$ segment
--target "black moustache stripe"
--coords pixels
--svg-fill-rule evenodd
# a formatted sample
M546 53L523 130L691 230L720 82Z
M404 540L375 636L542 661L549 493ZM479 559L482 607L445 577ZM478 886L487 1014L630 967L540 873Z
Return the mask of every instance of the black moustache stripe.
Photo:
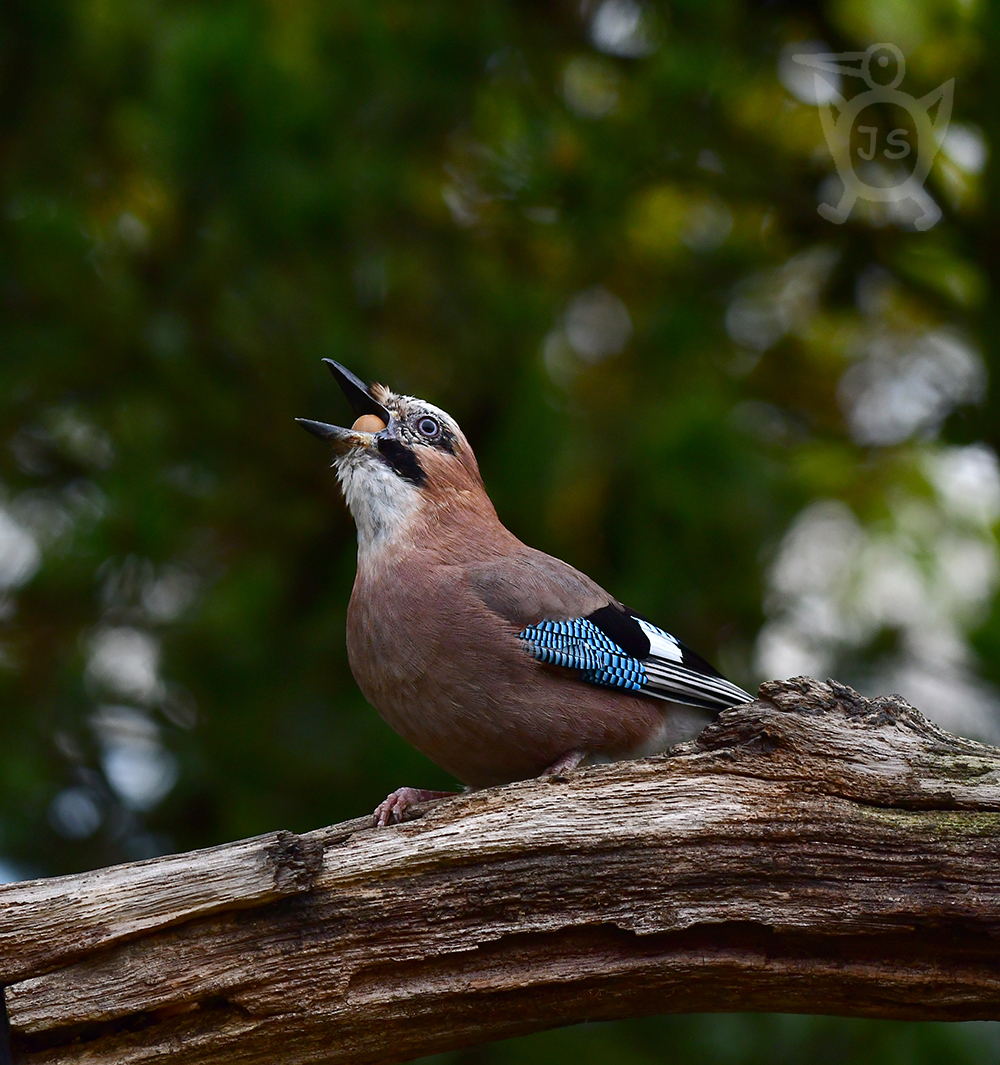
M426 481L426 474L413 450L402 443L398 440L386 438L379 438L377 444L379 454L383 460L399 477L420 488Z

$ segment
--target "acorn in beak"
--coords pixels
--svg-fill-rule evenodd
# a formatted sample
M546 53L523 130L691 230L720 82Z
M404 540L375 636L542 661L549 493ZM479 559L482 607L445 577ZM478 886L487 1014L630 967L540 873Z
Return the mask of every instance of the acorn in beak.
M370 446L372 436L386 428L390 421L390 412L372 397L368 388L361 380L340 364L330 359L323 359L340 386L351 406L356 419L350 429L302 418L295 419L305 429L320 439L331 442L340 454L355 446Z

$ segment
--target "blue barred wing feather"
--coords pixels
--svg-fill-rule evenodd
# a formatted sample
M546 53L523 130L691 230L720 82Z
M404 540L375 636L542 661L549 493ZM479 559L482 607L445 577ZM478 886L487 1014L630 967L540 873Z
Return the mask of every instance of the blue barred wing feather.
M640 663L629 655L587 618L578 618L560 622L544 621L529 627L519 634L535 657L544 663L579 670L582 679L594 684L640 691L645 687L647 679Z
M605 687L622 689L664 700L712 710L720 710L752 701L752 696L724 678L710 665L669 633L628 610L612 604L583 617L557 621L546 620L526 627L518 635L529 652L542 663L577 671L581 681Z

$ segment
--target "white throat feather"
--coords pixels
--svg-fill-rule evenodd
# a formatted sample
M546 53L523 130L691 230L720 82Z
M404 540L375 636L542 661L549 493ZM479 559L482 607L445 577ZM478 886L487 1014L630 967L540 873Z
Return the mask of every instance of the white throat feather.
M357 526L359 554L384 548L409 526L421 504L420 490L397 474L376 455L364 448L348 452L334 464L348 506Z

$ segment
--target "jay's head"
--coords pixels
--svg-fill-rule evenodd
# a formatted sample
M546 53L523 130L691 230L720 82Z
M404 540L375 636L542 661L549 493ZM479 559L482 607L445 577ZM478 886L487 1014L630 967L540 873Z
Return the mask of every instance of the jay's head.
M378 383L369 387L339 363L324 359L351 405L355 419L350 429L302 418L296 420L312 434L331 443L335 451L334 466L357 525L361 547L374 546L389 539L429 507L441 509L488 504L473 450L456 422L446 412L423 400L396 394Z

